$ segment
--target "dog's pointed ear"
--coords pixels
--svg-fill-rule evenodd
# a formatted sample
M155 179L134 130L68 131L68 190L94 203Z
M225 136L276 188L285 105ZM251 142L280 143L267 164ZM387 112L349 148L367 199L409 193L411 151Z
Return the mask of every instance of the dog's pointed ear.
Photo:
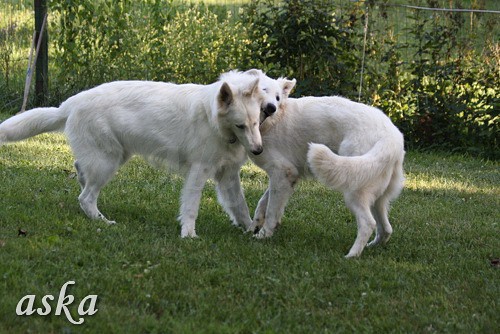
M233 101L234 100L233 93L229 85L225 82L224 81L219 91L219 93L217 99L219 107L226 107L230 105Z
M260 94L259 87L259 79L258 77L250 83L247 88L243 91L243 95L248 97L252 97L258 95L256 94Z
M257 69L252 69L245 71L244 74L255 76L259 77L259 76L263 74L263 72L261 70Z
M282 84L283 94L288 97L288 96L294 87L296 83L296 79L289 80L285 78L286 79L282 79Z

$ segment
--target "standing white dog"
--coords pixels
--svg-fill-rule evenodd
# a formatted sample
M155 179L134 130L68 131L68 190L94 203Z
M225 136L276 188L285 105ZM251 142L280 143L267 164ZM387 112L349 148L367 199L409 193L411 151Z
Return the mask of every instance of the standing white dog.
M356 217L358 228L357 238L346 257L355 257L361 254L376 227L377 235L370 245L374 245L387 242L392 232L388 217L389 202L397 197L402 189L404 180L402 166L405 152L403 136L383 112L375 108L339 97L303 97L305 98L283 100L275 114L267 118L261 126L261 132L265 151L260 156L250 156L255 163L268 173L270 180L269 186L256 207L253 224L259 228L256 238L270 237L281 220L287 202L299 177L314 174L320 181L334 189L342 191L347 206Z
M136 81L121 81L108 83L80 93L63 102L59 108L36 108L14 116L0 124L0 144L24 139L49 131L64 131L68 138L75 157L75 165L82 191L79 197L80 206L88 217L112 224L98 209L97 201L100 190L132 155L137 154L151 160L168 162L169 166L185 174L186 178L182 193L180 215L182 237L196 237L195 222L197 216L203 187L209 178L215 178L219 200L235 224L248 228L252 223L240 184L239 170L247 158L246 150L256 155L263 151L259 125L260 110L264 103L264 97L259 87L258 77L237 72L222 75L219 81L209 85L197 85L193 84L177 85L169 83Z

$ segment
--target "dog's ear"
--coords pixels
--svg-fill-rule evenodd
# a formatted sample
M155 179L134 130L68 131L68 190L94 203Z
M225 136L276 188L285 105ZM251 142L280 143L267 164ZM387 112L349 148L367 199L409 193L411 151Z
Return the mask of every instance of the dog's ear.
M257 94L260 94L259 85L259 78L254 79L243 92L243 95L247 97L250 97L257 96Z
M283 93L287 98L288 96L294 87L296 83L296 79L289 80L285 78L283 80L282 78L282 85Z
M219 107L226 107L230 105L233 101L234 100L233 93L229 85L225 82L224 81L219 91L219 93L217 99Z
M243 73L246 74L259 77L259 76L263 74L263 72L261 70L257 69L250 69Z

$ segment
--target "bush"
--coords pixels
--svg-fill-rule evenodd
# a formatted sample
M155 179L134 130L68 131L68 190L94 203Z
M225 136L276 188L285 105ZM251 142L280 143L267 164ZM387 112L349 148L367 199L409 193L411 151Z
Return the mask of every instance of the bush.
M436 18L427 18L411 17L416 21L409 33L412 42L404 47L416 50L414 59L405 66L398 66L401 62L398 53L393 50L388 72L379 75L388 79L383 87L374 93L377 97L372 101L387 112L404 133L409 146L420 148L438 148L443 150L465 152L495 159L499 157L498 146L499 122L500 80L498 74L498 55L480 55L473 49L457 44L456 36L461 23L457 15L451 15L451 22L436 22Z
M387 7L376 8L372 2L353 4L343 9L344 17L336 15L335 11L339 9L332 1L287 0L277 5L274 1L259 0L247 6L245 21L253 28L250 32L251 48L258 64L272 76L286 75L298 79L295 95L325 95L338 94L353 98L357 97L360 63L359 54L363 47L363 33L361 24L368 12L372 13L371 24L367 42L362 101L379 107L385 111L405 135L407 146L411 148L435 148L481 155L498 159L499 110L500 86L498 72L499 54L479 54L470 43L474 38L469 35L459 38L463 33L464 17L460 12L429 16L419 11L411 11L408 20L413 23L403 32L406 36L404 43L394 35L394 21L403 17L388 18ZM438 2L429 0L429 6L439 6ZM492 50L497 50L499 44L492 44Z
M207 83L214 81L221 73L238 66L239 59L248 57L246 31L242 23L231 19L231 14L227 13L221 18L207 6L200 4L181 6L167 0L146 0L139 3L130 1L51 0L51 9L57 18L51 26L55 50L53 63L58 65L54 69L57 86L53 85L52 97L59 100L85 88L113 80L143 79L169 81L180 83L190 82ZM56 86L59 92L53 91Z
M130 79L207 83L215 81L221 73L231 69L262 68L272 77L287 76L298 80L294 95L340 95L357 99L362 50L366 49L361 101L382 108L404 133L408 147L451 150L498 159L500 81L498 71L500 56L498 41L491 37L476 38L483 32L499 32L495 16L474 15L475 31L462 13L429 13L416 10L397 11L371 1L342 4L341 9L335 1L295 0L259 0L250 2L241 8L198 4L188 4L172 0L115 1L67 0L50 0L50 84L51 104L57 104L79 91L108 81ZM8 26L0 26L0 74L5 80L0 83L0 99L7 100L2 107L14 111L14 96L22 96L24 68L12 68L12 40ZM363 22L368 13L370 20L367 42L364 46ZM407 29L395 28L396 22L404 19ZM443 2L428 0L428 6L438 6ZM476 45L485 41L488 48Z
M335 14L333 2L308 0L286 0L279 4L271 0L257 0L248 5L244 19L246 25L252 27L249 38L252 42L250 46L256 62L272 76L286 75L297 79L300 84L296 87L295 95L325 95L334 93L344 95L351 95L356 89L356 73L358 61L355 50L357 45L353 43L354 32L351 26L351 21L342 19Z
M157 66L155 73L160 74L165 70L169 71L167 76L177 82L186 82L195 81L199 83L209 83L214 81L222 72L239 67L239 60L251 58L247 47L249 43L246 33L246 29L241 22L234 21L229 17L219 22L218 16L206 7L201 5L176 13L173 20L164 26L163 35L156 42L161 53L157 55L159 60L153 63ZM165 75L160 75L157 79L164 79Z

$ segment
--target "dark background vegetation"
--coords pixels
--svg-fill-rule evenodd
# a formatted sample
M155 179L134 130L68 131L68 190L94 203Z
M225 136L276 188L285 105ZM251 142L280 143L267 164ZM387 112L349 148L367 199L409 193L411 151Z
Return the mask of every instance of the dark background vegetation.
M279 2L266 0L220 4L209 0L207 4L160 0L129 1L49 0L50 88L49 104L56 105L77 92L104 82L125 79L135 79L206 83L214 82L220 73L232 69L262 68L271 76L293 76L299 81L293 96L316 95L341 95L380 107L388 114L405 135L408 148L447 150L498 159L500 79L499 14L416 10L399 6L407 1L338 1L288 0ZM19 111L24 83L26 50L21 63L13 57L19 37L29 41L33 23L25 17L4 19L0 28L0 102L0 109L12 113ZM444 7L500 10L499 2L483 0L453 1L421 0L410 3L428 7ZM31 1L9 0L4 6L24 6L29 12ZM368 15L368 28L365 41L364 27ZM362 72L362 90L358 89Z

